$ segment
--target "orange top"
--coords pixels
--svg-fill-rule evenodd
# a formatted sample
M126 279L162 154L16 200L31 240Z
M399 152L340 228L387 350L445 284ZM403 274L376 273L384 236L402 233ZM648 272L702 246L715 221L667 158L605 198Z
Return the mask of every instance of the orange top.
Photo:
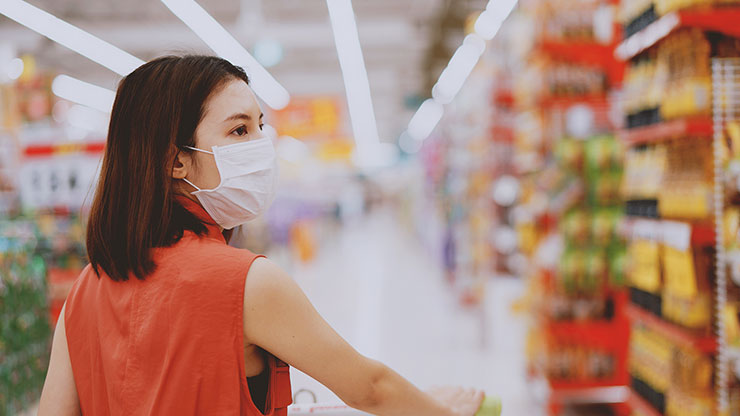
M155 271L143 281L133 277L124 282L116 282L102 273L99 279L89 265L84 269L71 290L66 303L65 320L69 354L82 412L86 415L263 415L252 399L245 374L243 323L244 284L250 265L258 256L248 251L228 246L217 226L208 224L208 234L200 237L187 230L180 241L169 247L154 249ZM267 415L285 416L291 400L289 367L268 353L269 376L265 410ZM214 222L199 205L186 198L179 198L183 206L209 223Z

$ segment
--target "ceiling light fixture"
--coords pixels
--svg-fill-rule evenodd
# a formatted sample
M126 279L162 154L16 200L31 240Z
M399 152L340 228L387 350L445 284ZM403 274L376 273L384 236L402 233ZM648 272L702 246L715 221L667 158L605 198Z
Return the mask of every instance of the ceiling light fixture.
M255 93L270 107L278 110L286 107L290 100L290 94L261 64L219 23L198 4L192 0L160 0L218 55L236 65L243 67L251 79L251 86Z
M22 0L1 0L0 5L0 13L19 23L115 72L124 77L145 62L79 28L68 23Z

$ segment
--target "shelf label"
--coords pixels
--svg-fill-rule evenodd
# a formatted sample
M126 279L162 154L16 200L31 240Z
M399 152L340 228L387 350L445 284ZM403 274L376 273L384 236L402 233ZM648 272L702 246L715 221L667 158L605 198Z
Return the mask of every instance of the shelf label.
M632 235L633 239L638 240L661 241L661 235L662 235L659 222L652 220L644 220L640 219L634 221L632 231Z
M691 236L691 227L689 224L675 221L663 221L661 225L662 239L662 243L679 251L687 252L690 248Z

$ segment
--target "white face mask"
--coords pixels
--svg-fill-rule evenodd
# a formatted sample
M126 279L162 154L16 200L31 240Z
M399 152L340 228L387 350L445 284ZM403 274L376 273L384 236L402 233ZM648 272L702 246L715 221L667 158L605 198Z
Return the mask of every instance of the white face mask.
M188 146L186 148L214 155L215 160L221 179L220 185L213 189L201 189L185 178L183 180L198 190L191 194L196 196L204 208L211 216L215 222L225 229L230 229L247 222L262 214L272 202L277 182L278 175L275 150L271 138L263 138L222 146L212 146L212 152Z

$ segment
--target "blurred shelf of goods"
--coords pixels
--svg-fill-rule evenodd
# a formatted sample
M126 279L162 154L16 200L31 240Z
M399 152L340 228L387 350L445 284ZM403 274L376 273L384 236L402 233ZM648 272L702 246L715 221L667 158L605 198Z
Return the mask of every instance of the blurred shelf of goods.
M527 296L516 306L530 313L531 331L528 343L529 373L549 384L549 413L562 414L590 406L579 414L690 415L740 414L738 378L740 371L740 325L738 321L740 269L740 197L737 192L740 170L736 154L740 141L738 118L737 58L740 54L740 8L736 1L523 1L494 39L465 86L422 151L435 165L426 169L446 223L444 256L451 279L458 281L468 299L479 299L487 276L512 275L526 278Z
M625 125L618 135L627 148L622 188L628 220L624 225L628 236L631 335L629 368L631 390L628 400L635 415L740 415L740 397L729 351L737 325L737 290L728 279L727 260L734 249L735 193L721 190L731 188L733 120L737 119L738 72L737 59L740 55L739 3L735 1L666 1L622 0L617 13L618 19L624 28L624 38L614 53L627 64L620 110L625 116Z
M516 110L511 66L520 60L513 49L504 52L489 46L455 100L446 106L445 115L430 137L424 141L420 154L426 178L424 196L430 200L428 211L437 213L438 218L425 220L428 224L439 224L439 232L427 235L427 239L438 239L441 243L437 251L441 256L448 280L461 305L475 308L484 305L487 282L491 277L517 277L526 266L527 258L518 247L518 238L515 226L515 208L522 192L516 148L523 146L529 148L532 144L525 135L516 136L517 125L532 125ZM477 14L468 18L467 33L471 33ZM506 25L497 37L505 36Z
M629 322L627 314L626 269L626 243L622 227L624 214L620 186L623 176L624 147L614 134L622 125L613 108L625 66L613 56L621 31L613 17L614 6L611 2L543 1L522 4L521 17L535 23L533 42L517 78L515 95L520 109L541 123L540 144L536 151L540 164L533 167L522 164L523 196L519 205L518 228L522 250L529 256L532 267L525 271L530 291L526 299L532 323L528 343L531 375L545 379L550 388L548 410L550 414L628 414L629 410L624 401L628 383L628 356ZM524 125L520 135L530 133Z
M740 58L727 58L713 60L714 88L714 115L715 178L721 191L715 190L715 214L718 218L717 235L721 236L717 245L718 266L717 271L718 278L716 324L720 340L720 345L717 369L720 373L716 381L727 389L719 399L727 404L731 414L740 414L740 311L740 119Z
M95 111L78 108L54 97L52 90L53 74L36 68L33 57L26 56L15 60L19 67L15 77L4 80L0 85L0 208L3 218L0 227L0 335L0 414L16 414L37 399L46 372L51 334L70 286L85 262L83 226L79 212L96 170L102 145L101 136L86 127L70 125L71 120L80 121L79 111Z

